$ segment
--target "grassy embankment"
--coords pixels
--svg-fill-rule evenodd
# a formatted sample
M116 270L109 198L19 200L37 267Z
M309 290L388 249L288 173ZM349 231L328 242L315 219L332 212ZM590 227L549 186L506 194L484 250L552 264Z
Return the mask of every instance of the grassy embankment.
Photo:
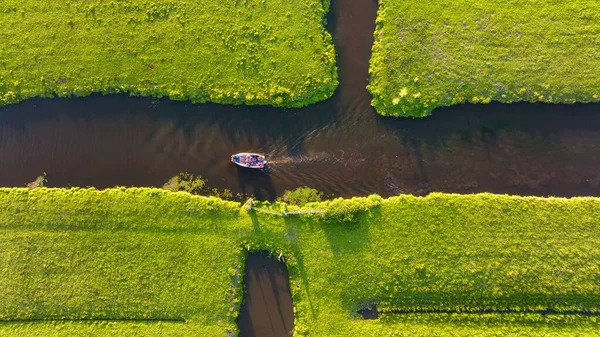
M466 196L436 193L424 198L403 196L383 200L377 196L305 205L329 210L328 216L317 215L284 218L257 213L248 213L237 203L155 189L68 190L39 188L35 189L0 189L0 256L0 336L40 335L49 336L226 336L232 330L241 298L238 270L243 270L244 251L265 249L284 254L290 273L295 309L295 336L504 336L511 335L596 336L600 317L583 315L600 313L600 218L600 198L551 199L483 194ZM379 320L364 321L352 313L373 302L383 314ZM441 311L441 313L398 314L398 311ZM548 316L535 312L550 310L559 312Z
M491 0L443 0L424 3L414 1L380 0L380 5L370 70L372 77L369 89L373 95L373 106L382 115L420 117L427 116L437 107L467 102L476 103L488 103L493 100L508 103L519 101L557 103L591 102L600 100L600 77L596 75L600 64L600 2L593 0L571 0L556 2L541 0L513 0L509 1Z
M111 93L127 92L132 94L202 102L261 104L291 107L299 107L329 98L337 85L335 54L330 36L322 25L329 1L313 0L284 1L266 0L145 1L141 0L109 1L64 1L4 0L0 11L0 106L37 96L46 97L86 96L94 92Z

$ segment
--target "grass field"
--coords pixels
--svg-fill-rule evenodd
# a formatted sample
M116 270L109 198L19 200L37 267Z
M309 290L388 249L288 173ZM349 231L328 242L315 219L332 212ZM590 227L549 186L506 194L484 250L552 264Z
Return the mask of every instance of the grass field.
M322 23L328 7L328 1L314 0L283 1L263 0L146 1L140 0L100 1L95 0L71 1L3 0L0 11L0 105L17 102L32 97L60 97L85 96L93 92L112 93L126 92L131 94L203 102L262 104L291 107L298 107L328 98L338 85L333 44Z
M600 321L600 271L597 262L600 257L600 198L573 199L520 197L485 194L471 195L433 194L427 197L400 196L384 200L376 196L309 204L304 207L329 210L327 214L284 218L263 214L247 213L238 203L155 189L36 189L0 189L0 256L0 336L38 335L43 336L225 336L236 329L234 322L241 299L239 284L245 251L267 249L276 254L283 253L288 266L295 309L295 336L592 336L597 335ZM363 321L355 311L375 303L382 316L377 320Z
M596 75L600 64L600 2L593 0L546 1L542 0L474 0L445 0L430 2L425 5L415 1L381 0L370 71L372 76L369 89L373 95L373 105L381 115L420 117L429 115L436 107L468 102L475 103L488 103L493 100L508 103L519 101L555 103L567 103L600 101L600 77Z

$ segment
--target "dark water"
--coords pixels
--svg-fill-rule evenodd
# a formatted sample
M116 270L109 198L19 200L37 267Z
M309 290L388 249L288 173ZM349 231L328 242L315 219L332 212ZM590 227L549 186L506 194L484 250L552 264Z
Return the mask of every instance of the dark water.
M293 327L294 319L291 294L289 284L289 275L284 263L268 257L265 253L254 253L247 256L243 282L245 291L244 302L241 308L237 321L240 332L239 337L289 337Z
M435 110L434 116L419 120L378 117L370 106L370 97L366 89L377 4L375 0L335 0L329 18L329 28L333 35L338 55L340 86L334 97L325 102L302 109L285 110L268 107L237 107L212 104L201 105L118 95L102 97L98 95L76 99L35 99L0 109L0 186L21 186L47 171L50 186L93 186L104 188L117 185L159 186L182 170L208 178L210 186L254 194L259 198L274 198L285 190L307 185L341 196L363 195L377 193L386 196L401 193L425 194L432 191L468 193L485 191L526 195L600 195L600 104L560 105L518 104L463 105ZM266 173L239 168L229 162L230 154L243 151L265 152L270 157L271 169Z

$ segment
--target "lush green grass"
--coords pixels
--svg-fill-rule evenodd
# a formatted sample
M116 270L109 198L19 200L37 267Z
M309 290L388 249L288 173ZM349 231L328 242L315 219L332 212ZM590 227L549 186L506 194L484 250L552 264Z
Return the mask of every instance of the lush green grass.
M41 189L0 189L0 256L0 321L0 335L97 336L159 335L164 336L224 336L233 329L241 294L234 284L236 270L242 270L244 251L265 249L284 254L290 273L296 315L295 336L504 336L509 335L594 336L600 326L599 317L575 315L568 311L600 313L600 218L600 198L529 198L484 194L465 196L435 193L425 198L402 196L384 200L376 196L309 204L304 207L328 209L329 214L283 218L259 213L249 214L237 203L154 189L67 190ZM353 312L373 302L383 314L379 320L363 321ZM396 310L412 311L427 310L474 312L457 314L394 314ZM84 322L102 318L134 320L121 322ZM531 311L549 309L562 314L540 315ZM506 314L478 312L508 309L515 311ZM141 321L155 318L158 322Z
M372 103L379 113L384 115L422 117L430 114L433 108L466 102L487 103L493 100L508 103L518 101L557 103L600 101L600 77L596 75L600 64L600 2L593 0L548 1L544 0L443 0L424 3L415 1L381 0L371 66L372 79L369 88L374 97Z
M55 337L139 337L158 336L179 337L202 336L226 336L223 326L211 326L206 324L202 324L189 322L184 323L168 322L123 322L93 321L89 322L81 321L46 322L40 321L41 322L30 323L17 322L5 323L0 322L0 336Z
M81 329L82 336L90 329L103 330L106 335L120 333L124 336L139 330L140 335L174 329L185 335L212 335L235 328L231 318L237 310L240 298L233 295L232 277L241 257L236 238L220 234L220 225L234 231L239 205L214 198L195 198L186 193L174 193L157 190L140 190L130 191L110 190L100 193L90 191L40 190L32 193L22 190L4 191L0 202L5 210L0 216L0 256L0 270L4 271L0 280L0 320L104 320L108 319L166 321L162 323L93 324L74 322L58 327L63 335L72 335L66 331ZM32 325L41 331L57 324ZM29 325L15 325L16 333ZM171 321L187 321L180 324Z
M35 96L84 96L94 92L111 93L128 92L133 95L168 96L172 99L198 102L241 103L297 107L329 98L337 85L335 54L330 36L321 25L330 2L318 0L279 1L273 0L219 0L185 1L167 0L155 1L135 0L101 1L92 0L74 1L3 0L0 14L0 105L17 102Z
M209 321L216 322L229 308L228 304L215 299L226 298L232 291L223 285L231 283L227 272L236 253L228 247L229 242L226 237L208 234L149 231L90 231L52 232L30 231L11 231L0 238L0 245L8 252L13 252L5 260L14 265L0 282L3 291L0 317L6 319L19 319L23 320L53 318L58 319L139 319L183 320L191 318L207 320L207 314L213 311ZM209 265L212 272L206 272ZM209 293L215 298L210 300Z
M598 336L598 321L593 318L573 317L567 316L513 315L505 316L489 314L479 315L440 315L436 314L420 315L411 315L384 317L376 321L350 320L346 315L331 316L329 321L316 325L321 331L298 333L293 336L318 336L401 337L430 336L430 337L463 336L501 337L508 336L573 337ZM68 322L0 323L0 336L25 336L46 337L65 336L86 337L93 336L110 337L117 336L121 337L174 336L180 337L197 336L226 336L222 329L216 327L212 329L204 325L192 323L151 322Z

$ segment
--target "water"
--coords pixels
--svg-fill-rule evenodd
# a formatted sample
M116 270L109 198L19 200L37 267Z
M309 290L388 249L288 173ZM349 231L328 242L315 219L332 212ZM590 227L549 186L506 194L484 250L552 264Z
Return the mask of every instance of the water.
M244 302L241 308L237 321L240 331L239 337L286 337L290 336L289 332L293 330L294 316L289 281L289 274L284 263L268 257L267 253L252 253L247 256L243 282L245 291Z
M489 192L548 196L600 195L600 104L557 105L517 104L462 105L434 110L434 116L418 120L379 117L370 106L370 97L366 89L377 4L375 0L336 0L328 19L338 54L340 86L332 99L301 109L285 109L207 104L202 105L119 95L64 99L34 99L0 108L0 186L23 186L44 172L48 174L49 186L161 186L171 177L183 171L204 176L212 187L253 194L260 199L273 199L286 190L306 185L344 197L377 193L386 196L402 193L422 195L435 191L466 193ZM229 162L231 154L244 151L265 152L271 164L268 172L260 172L237 167Z

